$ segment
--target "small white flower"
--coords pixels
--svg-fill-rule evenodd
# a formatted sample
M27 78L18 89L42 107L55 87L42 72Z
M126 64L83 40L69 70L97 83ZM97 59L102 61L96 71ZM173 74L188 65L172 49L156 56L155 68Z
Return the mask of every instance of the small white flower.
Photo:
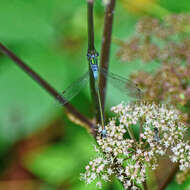
M126 184L128 187L131 186L131 181L129 179Z
M124 176L123 175L119 175L118 178L121 182L124 180Z
M97 176L96 173L93 173L92 172L91 177L93 180L96 179Z
M108 181L109 179L107 175L105 173L103 176L102 174L102 178L104 181Z
M113 174L113 170L110 168L108 168L107 172L110 176L111 175Z
M118 158L117 161L119 164L122 164L123 160L122 158Z
M167 141L165 141L164 144L167 149L169 146L169 142Z
M102 187L102 183L100 181L96 183L96 186L101 189Z
M172 162L177 162L178 160L176 156L172 156L171 159Z
M133 187L130 189L134 190L138 190L139 189L135 186L131 186Z
M95 152L98 152L96 153L100 152L96 145L94 145L94 148Z
M137 151L137 154L141 154L142 153L141 149L137 149L136 153Z

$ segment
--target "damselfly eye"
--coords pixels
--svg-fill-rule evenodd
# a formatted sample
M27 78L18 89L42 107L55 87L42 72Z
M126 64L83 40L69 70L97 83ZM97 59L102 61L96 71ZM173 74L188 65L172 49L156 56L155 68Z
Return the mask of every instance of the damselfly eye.
M90 59L91 58L91 54L89 53L87 53L87 58Z
M95 55L97 58L99 55L99 53L97 51Z

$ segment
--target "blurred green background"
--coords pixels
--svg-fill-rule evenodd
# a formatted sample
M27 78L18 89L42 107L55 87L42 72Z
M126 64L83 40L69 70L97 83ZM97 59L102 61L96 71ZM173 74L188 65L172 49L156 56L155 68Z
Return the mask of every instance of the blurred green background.
M94 155L93 150L93 145L94 141L84 128L76 125L67 119L66 115L61 107L37 84L10 60L2 54L0 54L0 167L0 189L5 190L16 189L31 190L35 189L44 190L55 190L62 189L75 190L96 189L95 185L86 185L79 180L81 172L84 172L84 167ZM85 0L32 0L28 1L24 0L0 0L0 41L13 51L23 60L58 90L61 91L84 73L88 68L86 57L87 47L87 12ZM113 38L126 39L134 33L134 27L137 22L145 13L130 6L126 7L123 1L117 1L114 15ZM115 56L118 48L116 44L112 43L110 63L110 70L125 76L137 70L145 70L150 71L155 68L137 61L131 64L124 64ZM95 7L95 41L96 49L100 52L103 24L104 12L105 8L100 0L96 0ZM72 100L72 104L88 117L92 119L92 105L89 94L88 87ZM160 0L155 3L166 10L173 13L189 12L190 8L189 0ZM190 188L188 180L185 184L178 185L174 182L166 189L185 189ZM110 184L105 184L104 189L123 189L117 181ZM114 94L108 97L108 109L110 106L110 101L117 102Z

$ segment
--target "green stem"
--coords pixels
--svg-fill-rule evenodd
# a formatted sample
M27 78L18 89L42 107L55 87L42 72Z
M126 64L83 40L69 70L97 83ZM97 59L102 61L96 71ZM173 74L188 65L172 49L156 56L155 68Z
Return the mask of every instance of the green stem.
M127 128L130 138L134 140L135 141L137 140L135 138L132 130L131 127L127 127Z
M97 85L97 89L98 99L100 110L99 108L100 112L100 115L101 123L104 130L105 125L104 118L104 113L103 113L101 100L100 93L98 86L98 83Z

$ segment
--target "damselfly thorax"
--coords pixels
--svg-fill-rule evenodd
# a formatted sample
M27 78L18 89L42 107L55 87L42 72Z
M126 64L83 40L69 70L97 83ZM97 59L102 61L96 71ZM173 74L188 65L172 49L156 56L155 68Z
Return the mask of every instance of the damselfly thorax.
M87 58L89 62L91 69L93 73L94 79L97 80L98 80L99 74L99 73L98 69L99 71L98 66L98 58L99 54L96 52L94 53L90 54L92 53L87 53Z

